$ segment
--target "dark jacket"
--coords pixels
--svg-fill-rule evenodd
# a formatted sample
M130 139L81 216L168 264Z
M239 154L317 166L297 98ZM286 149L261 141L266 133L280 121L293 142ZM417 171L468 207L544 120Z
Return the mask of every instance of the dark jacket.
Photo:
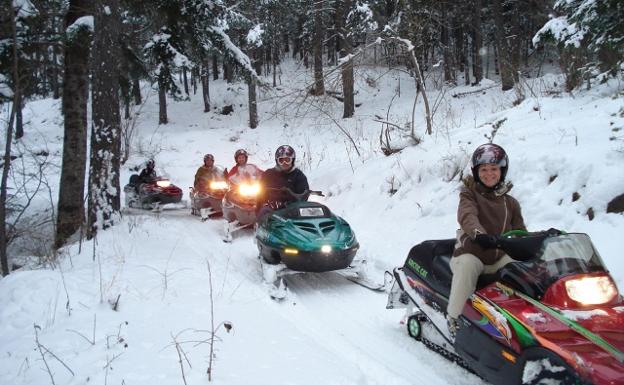
M141 172L139 176L139 183L150 183L154 181L157 177L156 171L153 169L144 168Z
M460 192L460 199L458 209L458 221L460 226L453 256L469 253L475 255L485 264L492 264L499 260L504 254L503 250L495 249L485 250L473 241L477 234L484 234L499 235L511 230L526 230L519 203L516 199L507 194L512 187L511 183L507 183L496 190L489 189L473 180L471 176L464 180L465 185Z
M260 207L267 202L274 202L287 203L297 200L287 192L278 190L283 187L287 187L295 193L300 194L310 189L307 178L303 172L297 168L293 168L291 171L287 172L282 171L276 168L271 168L264 172L260 180L262 188L262 194L259 200Z

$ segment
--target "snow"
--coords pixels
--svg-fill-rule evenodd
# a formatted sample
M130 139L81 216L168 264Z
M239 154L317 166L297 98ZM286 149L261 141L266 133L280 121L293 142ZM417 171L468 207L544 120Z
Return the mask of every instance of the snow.
M247 43L255 47L261 47L263 43L262 39L262 35L264 34L263 24L257 24L252 28L250 29L246 38Z
M523 372L522 383L525 384L529 383L537 378L539 374L545 370L549 372L554 373L560 372L565 370L565 368L561 366L557 366L552 364L549 359L543 359L541 360L531 361L527 362ZM539 384L552 385L560 385L560 381L553 379L542 379Z
M597 309L588 311L566 310L562 310L562 314L567 318L574 321L585 320L590 319L595 316L604 316L609 314L605 311L600 309Z
M534 323L546 323L547 321L543 314L539 313L523 313L524 317L529 321L533 322Z
M38 15L39 13L37 9L30 0L12 0L13 9L18 10L18 17L23 18L32 17Z
M2 74L0 74L0 98L11 98L13 95L13 91L9 85L8 84L8 79Z
M230 243L222 242L224 220L202 221L185 210L165 210L161 213L125 212L119 224L98 234L96 242L85 241L62 248L56 263L45 258L0 280L0 384L48 384L52 375L56 384L108 383L113 384L184 384L206 383L212 324L232 323L229 334L222 325L216 332L211 378L215 384L382 384L481 385L485 382L410 339L401 321L404 311L386 310L386 294L369 291L334 273L287 276L289 296L279 304L266 294L252 232L242 232ZM350 223L361 245L357 256L368 260L369 276L383 282L383 272L403 263L410 247L425 240L451 238L455 233L460 173L468 173L467 163L472 150L492 137L510 153L509 179L515 183L511 194L520 201L527 226L533 231L555 227L569 232L588 232L619 287L624 287L624 262L617 234L624 232L624 215L605 213L607 201L624 192L624 142L610 139L624 125L622 97L612 98L620 86L614 81L570 96L560 91L564 80L556 74L527 80L526 100L514 107L515 91L503 92L489 80L482 82L479 93L466 86L444 91L435 114L433 135L426 135L422 112L416 114L416 131L423 142L386 158L380 151L378 115L403 127L411 118L415 83L405 72L358 68L355 118L341 120L342 105L333 98L295 98L296 91L311 83L312 74L288 61L282 65L282 90L259 89L259 128L247 129L247 85L211 80L212 106L234 105L233 114L204 113L200 93L185 102L168 101L170 124L158 126L158 98L148 85L144 85L145 107L134 109L136 127L130 159L122 169L122 186L145 160L154 156L159 173L184 189L190 185L205 153L213 153L217 164L232 168L235 149L244 148L250 153L249 162L265 169L273 166L275 149L286 142L297 150L297 164L306 174L312 188L324 191L323 202ZM57 200L63 127L58 101L38 100L27 103L24 113L27 124L22 152L47 149L49 165L45 170L51 188L38 194L32 208L48 208L51 197ZM428 98L435 100L439 89L428 83ZM335 124L333 118L348 132L360 152ZM592 221L586 214L590 207L596 214ZM401 136L394 132L390 140L400 142ZM317 112L322 106L332 118ZM377 79L373 87L362 80ZM181 363L176 345L184 353ZM36 162L26 157L26 167ZM423 111L421 97L416 111Z
M94 31L94 17L91 15L87 16L83 16L79 18L72 24L66 29L67 33L70 34L75 32L81 28L85 28L90 31Z

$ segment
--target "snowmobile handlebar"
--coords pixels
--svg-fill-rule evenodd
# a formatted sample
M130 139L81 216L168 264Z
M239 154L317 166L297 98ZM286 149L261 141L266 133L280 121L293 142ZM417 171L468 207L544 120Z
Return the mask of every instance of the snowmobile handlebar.
M530 232L523 230L513 230L505 233L498 237L497 248L501 249L514 259L521 261L528 261L537 257L545 238L558 236L566 233L557 229L552 228L544 231Z
M322 191L318 190L306 190L299 194L292 191L290 188L286 187L281 187L279 188L265 188L268 190L285 192L299 201L306 200L309 195L314 195L323 197L325 196Z

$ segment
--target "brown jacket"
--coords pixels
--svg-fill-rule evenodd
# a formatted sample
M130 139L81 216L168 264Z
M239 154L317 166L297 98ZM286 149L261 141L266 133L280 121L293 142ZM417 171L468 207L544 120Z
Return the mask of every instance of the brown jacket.
M477 234L484 234L499 235L511 230L526 230L519 203L516 199L507 194L513 185L508 182L496 190L488 189L474 181L472 177L468 177L464 181L465 186L461 188L458 212L458 221L460 225L457 235L457 242L453 256L469 253L475 255L485 264L490 265L499 260L504 254L503 250L495 249L484 250L474 240Z
M224 180L224 171L218 166L207 167L203 165L198 168L198 169L195 175L194 184L194 188L199 191L207 191L210 182L214 180Z

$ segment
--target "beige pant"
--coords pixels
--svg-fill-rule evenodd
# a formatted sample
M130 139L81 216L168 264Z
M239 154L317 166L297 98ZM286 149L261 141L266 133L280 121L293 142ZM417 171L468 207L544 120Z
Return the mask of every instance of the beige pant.
M466 301L475 290L478 279L481 274L492 274L496 272L508 263L516 261L506 254L499 260L491 265L486 265L478 258L475 255L466 253L452 258L450 262L450 267L453 274L450 294L447 309L447 313L449 317L456 318L461 314Z

